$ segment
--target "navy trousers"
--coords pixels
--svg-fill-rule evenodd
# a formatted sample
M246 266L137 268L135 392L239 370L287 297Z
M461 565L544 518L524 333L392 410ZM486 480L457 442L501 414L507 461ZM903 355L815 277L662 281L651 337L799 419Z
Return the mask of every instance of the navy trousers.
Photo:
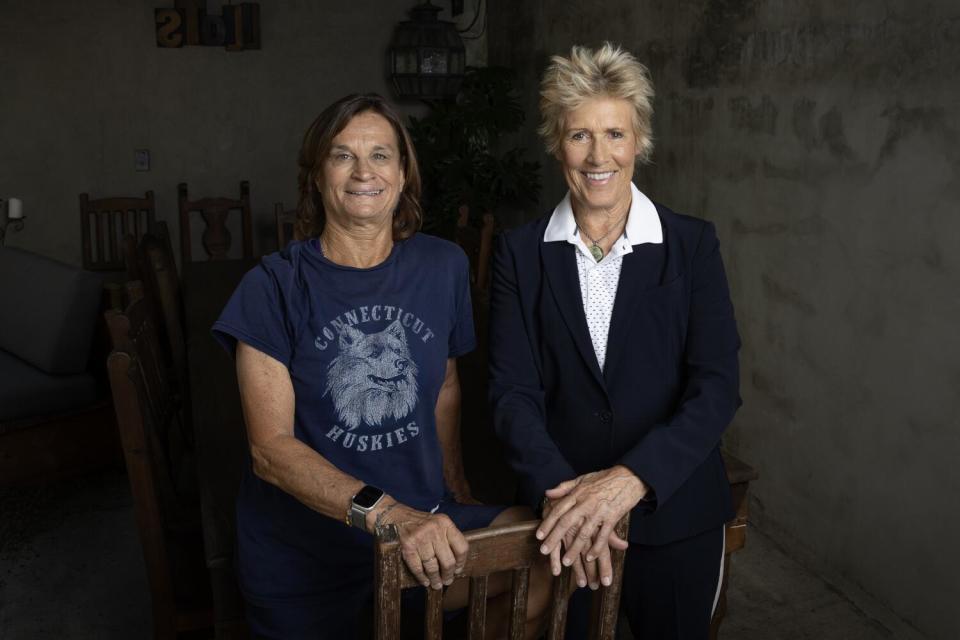
M633 637L644 640L704 640L708 638L710 621L720 579L724 540L724 528L718 527L684 540L657 546L631 544L626 555L620 613L628 621ZM571 598L566 638L587 638L591 597L593 593L588 587L577 590Z

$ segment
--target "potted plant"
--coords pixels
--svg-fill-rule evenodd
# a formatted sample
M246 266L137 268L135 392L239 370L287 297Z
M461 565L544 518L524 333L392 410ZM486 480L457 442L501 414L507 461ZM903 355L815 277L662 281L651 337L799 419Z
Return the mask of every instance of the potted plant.
M467 67L460 91L452 101L429 101L430 111L424 118L411 117L410 130L420 159L424 188L424 229L434 234L457 240L470 255L475 287L484 292L488 281L487 274L496 216L507 208L537 203L540 189L538 163L526 160L523 148L500 149L502 136L519 129L525 118L514 88L515 76L511 70L501 67Z

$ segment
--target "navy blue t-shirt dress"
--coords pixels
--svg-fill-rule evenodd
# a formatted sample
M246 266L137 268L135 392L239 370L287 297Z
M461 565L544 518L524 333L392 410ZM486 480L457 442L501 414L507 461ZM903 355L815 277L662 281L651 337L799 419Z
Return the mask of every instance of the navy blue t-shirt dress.
M407 240L396 242L388 259L373 268L359 269L336 264L324 258L316 239L291 244L285 251L267 256L245 276L213 327L214 335L232 355L238 339L278 360L288 368L295 393L295 436L346 473L382 489L405 504L427 512L452 501L443 479L443 466L434 413L448 358L459 356L475 348L467 258L457 245L419 232ZM372 535L313 511L288 494L256 477L247 463L237 502L238 574L244 596L252 606L326 608L343 606L342 597L365 597L372 583ZM460 528L485 527L502 508L490 507L472 511Z

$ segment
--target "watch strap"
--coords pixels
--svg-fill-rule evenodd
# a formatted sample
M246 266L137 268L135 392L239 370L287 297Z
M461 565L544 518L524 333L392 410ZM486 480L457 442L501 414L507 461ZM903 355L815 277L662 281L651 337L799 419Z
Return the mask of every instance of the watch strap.
M366 516L369 510L364 510L354 505L352 505L350 513L351 525L354 527L366 530Z

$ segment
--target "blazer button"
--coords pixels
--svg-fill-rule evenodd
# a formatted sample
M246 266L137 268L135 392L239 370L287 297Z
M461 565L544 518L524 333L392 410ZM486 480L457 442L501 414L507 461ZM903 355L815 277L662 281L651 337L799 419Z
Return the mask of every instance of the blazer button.
M599 417L601 422L606 423L610 423L612 420L612 412L604 410L599 412Z

